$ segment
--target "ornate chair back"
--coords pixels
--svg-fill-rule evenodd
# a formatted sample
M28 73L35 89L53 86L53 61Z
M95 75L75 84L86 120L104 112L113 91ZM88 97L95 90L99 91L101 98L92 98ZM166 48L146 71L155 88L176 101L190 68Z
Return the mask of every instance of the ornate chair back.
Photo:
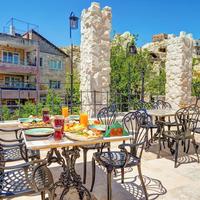
M103 108L98 112L97 117L97 119L103 124L107 126L109 126L113 124L115 122L116 118L116 111L115 107L111 106Z
M179 134L183 134L182 135L192 131L196 128L198 121L200 111L199 107L195 106L196 105L191 105L191 106L184 108L180 109L176 112L175 119L178 125L177 127L178 131Z
M145 143L147 139L147 130L148 130L145 125L144 127L144 122L146 122L148 121L148 117L147 113L143 112L143 113L137 111L135 112L131 112L125 115L122 121L125 129L129 132L128 133L133 135L133 139L130 141L132 145L131 149L131 153L139 158L141 158Z
M156 103L155 101L153 105L154 109L168 109L172 108L170 104L171 103L166 102L162 100L157 100Z

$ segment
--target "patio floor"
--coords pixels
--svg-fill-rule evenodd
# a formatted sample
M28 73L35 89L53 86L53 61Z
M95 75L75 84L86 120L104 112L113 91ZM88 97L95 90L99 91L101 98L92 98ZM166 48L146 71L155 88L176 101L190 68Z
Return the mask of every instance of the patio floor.
M192 145L190 149L190 155L181 155L182 150L180 150L179 162L181 163L179 167L175 169L174 166L174 162L170 153L167 148L162 150L161 157L162 158L158 159L156 154L158 147L157 143L150 147L149 153L144 151L143 155L142 166L142 170L149 197L150 200L156 199L161 200L200 200L200 165L196 161L196 156L193 156ZM120 183L120 173L118 172L116 177L113 177L113 181L112 185L113 191L113 200L121 200L144 199L141 196L142 190L137 175L137 168L126 169L125 179L125 183L123 184ZM103 168L97 166L96 181L94 186L93 197L94 200L106 200L106 174ZM91 157L93 152L89 150L88 155L88 167L87 182L86 187L90 189L91 179ZM52 165L51 169L56 179L59 175L62 169L56 165ZM81 157L78 159L76 168L78 173L82 175L82 152ZM41 195L37 194L39 195L28 196L29 200L39 200ZM7 133L0 133L1 137L9 139L11 138L11 134ZM28 198L26 196L22 197L18 197L13 199L20 200L26 200ZM114 143L111 148L116 150L119 143ZM77 198L73 195L65 200L74 200ZM46 156L46 151L42 151L42 156ZM200 142L200 136L196 140Z

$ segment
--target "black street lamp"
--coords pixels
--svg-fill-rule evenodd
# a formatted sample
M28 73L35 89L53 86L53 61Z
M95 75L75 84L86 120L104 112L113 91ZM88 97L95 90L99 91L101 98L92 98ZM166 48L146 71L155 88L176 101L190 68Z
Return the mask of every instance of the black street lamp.
M71 54L70 58L71 56L70 69L70 104L71 102L70 111L72 115L73 101L73 47L72 34L72 30L74 29L78 29L78 22L79 18L75 16L73 12L72 11L69 17L70 34L71 46Z
M137 49L133 42L128 42L126 48L126 58L128 55L135 56L133 55L137 54ZM129 108L130 99L131 91L131 76L130 63L128 63L128 110Z

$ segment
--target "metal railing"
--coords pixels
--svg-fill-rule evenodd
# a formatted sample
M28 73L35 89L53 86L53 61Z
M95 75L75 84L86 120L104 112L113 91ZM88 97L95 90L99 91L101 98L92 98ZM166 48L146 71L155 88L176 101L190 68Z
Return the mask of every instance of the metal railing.
M0 59L0 65L1 63L6 65L7 64L11 65L15 66L13 65L27 66L31 66L36 67L36 62L27 61L23 60L25 61L20 60L19 63L16 63L4 61Z
M77 114L81 112L84 106L92 106L94 111L94 115L96 116L100 108L107 106L111 104L115 104L117 108L118 112L125 112L131 109L134 102L141 99L140 95L135 93L131 91L130 100L127 93L121 93L114 91L109 92L95 91L79 91L78 89L74 90L73 96L73 100L71 103L70 93L70 89L62 89L65 88L70 88L65 85L61 84L61 88L55 89L51 89L52 94L48 98L48 105L51 109L53 114L60 114L61 108L64 104L65 105L72 108L73 114ZM20 95L19 95L18 95L15 102L11 101L5 106L10 110L11 114L17 111L18 115L17 117L21 117L24 108L23 107L25 102L28 101L36 102L36 100L27 98L28 99L20 99ZM41 106L45 107L47 103L47 98L44 97L40 100L41 104L35 103L35 115L41 115ZM27 85L31 83L21 82L21 89L18 84L14 89L18 89L19 94L21 90L26 89L31 91L36 85ZM3 101L4 97L2 95L0 90L0 120L4 120L4 112L5 104L3 107ZM86 104L83 99L86 92L89 96L90 94L91 99L89 104ZM48 83L41 83L40 86L42 85L46 87L46 91L48 91L49 85ZM99 95L103 96L104 100L99 102ZM156 101L156 99L158 98L154 97Z

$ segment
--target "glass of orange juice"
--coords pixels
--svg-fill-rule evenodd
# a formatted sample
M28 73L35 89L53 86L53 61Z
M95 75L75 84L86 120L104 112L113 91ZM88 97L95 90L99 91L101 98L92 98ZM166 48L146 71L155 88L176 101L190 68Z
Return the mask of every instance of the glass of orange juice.
M65 118L68 117L68 107L62 107L62 114Z
M86 127L88 126L88 114L86 113L81 113L80 116L80 124Z

